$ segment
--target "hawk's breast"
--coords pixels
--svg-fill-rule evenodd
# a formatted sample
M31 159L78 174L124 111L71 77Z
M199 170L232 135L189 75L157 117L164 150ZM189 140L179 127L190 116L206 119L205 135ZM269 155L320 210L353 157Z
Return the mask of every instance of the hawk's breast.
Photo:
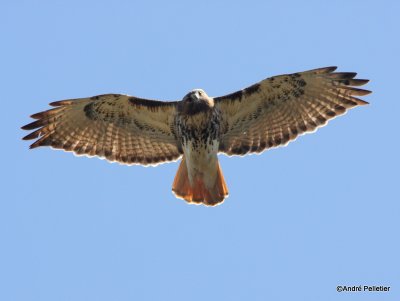
M208 111L193 115L184 115L186 114L177 115L176 122L177 136L182 146L188 170L190 181L196 175L204 175L209 173L209 169L214 170L217 163L217 156L219 147L220 135L220 112L214 108Z
M175 125L177 132L177 139L181 142L183 147L187 142L191 141L195 148L203 148L213 140L219 140L220 136L220 121L221 115L218 109L213 109L193 115L183 114L177 114L175 121Z

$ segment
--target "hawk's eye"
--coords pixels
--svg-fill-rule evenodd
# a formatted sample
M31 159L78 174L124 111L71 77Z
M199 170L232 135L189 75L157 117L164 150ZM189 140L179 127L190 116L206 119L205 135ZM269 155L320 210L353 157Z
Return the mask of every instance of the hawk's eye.
M203 95L202 91L198 91L199 95L202 96Z

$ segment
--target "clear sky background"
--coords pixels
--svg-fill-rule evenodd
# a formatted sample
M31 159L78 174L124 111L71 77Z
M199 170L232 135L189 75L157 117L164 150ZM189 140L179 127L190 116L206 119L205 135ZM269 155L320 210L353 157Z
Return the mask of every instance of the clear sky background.
M400 105L398 89L400 41L399 1L68 1L0 1L1 69L1 126L3 133L1 152L0 249L0 300L233 300L400 300L400 272L399 117ZM311 135L303 136L287 147L271 150L259 156L219 157L231 195L223 205L213 208L188 205L172 196L171 185L179 163L164 164L156 168L129 167L44 148L28 150L29 143L20 140L25 133L19 127L30 122L29 115L45 109L50 101L109 93L120 93L158 99L179 100L192 88L203 88L211 95L217 96L238 90L269 76L306 70L338 64L340 71L357 71L360 78L372 79L367 88L375 92L366 98L372 105L355 109ZM337 285L391 285L390 293L337 293Z

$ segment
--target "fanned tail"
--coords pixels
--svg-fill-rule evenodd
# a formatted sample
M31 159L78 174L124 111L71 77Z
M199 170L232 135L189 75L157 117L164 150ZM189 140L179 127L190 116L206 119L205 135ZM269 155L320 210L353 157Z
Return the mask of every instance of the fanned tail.
M199 204L203 204L207 206L214 206L219 204L223 202L228 195L228 191L221 168L218 161L216 166L217 170L216 178L214 183L211 188L206 187L203 175L194 175L193 185L191 185L188 174L188 170L184 156L179 167L173 183L172 190L176 196L183 199L189 203Z

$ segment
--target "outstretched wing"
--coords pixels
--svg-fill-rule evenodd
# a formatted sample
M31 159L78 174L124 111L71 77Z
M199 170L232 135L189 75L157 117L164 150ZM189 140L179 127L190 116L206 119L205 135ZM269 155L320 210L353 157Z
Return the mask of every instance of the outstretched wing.
M327 67L299 73L278 76L269 78L240 91L224 96L215 98L215 105L220 109L222 116L223 135L220 142L219 151L229 155L244 155L251 152L261 152L266 149L283 145L304 133L313 131L326 124L328 120L343 114L349 109L359 105L369 104L355 97L369 94L369 91L351 87L365 85L369 80L355 79L356 73L344 72L333 73L337 67Z
M165 102L143 99L125 95L113 94L106 94L92 97L59 101L51 103L55 108L30 116L37 120L21 128L35 131L23 138L24 140L37 139L30 147L47 146L68 151L72 151L79 155L97 156L105 158L110 161L117 161L121 163L130 164L154 165L162 162L176 160L181 156L182 152L175 137L173 120L176 109L176 102Z

